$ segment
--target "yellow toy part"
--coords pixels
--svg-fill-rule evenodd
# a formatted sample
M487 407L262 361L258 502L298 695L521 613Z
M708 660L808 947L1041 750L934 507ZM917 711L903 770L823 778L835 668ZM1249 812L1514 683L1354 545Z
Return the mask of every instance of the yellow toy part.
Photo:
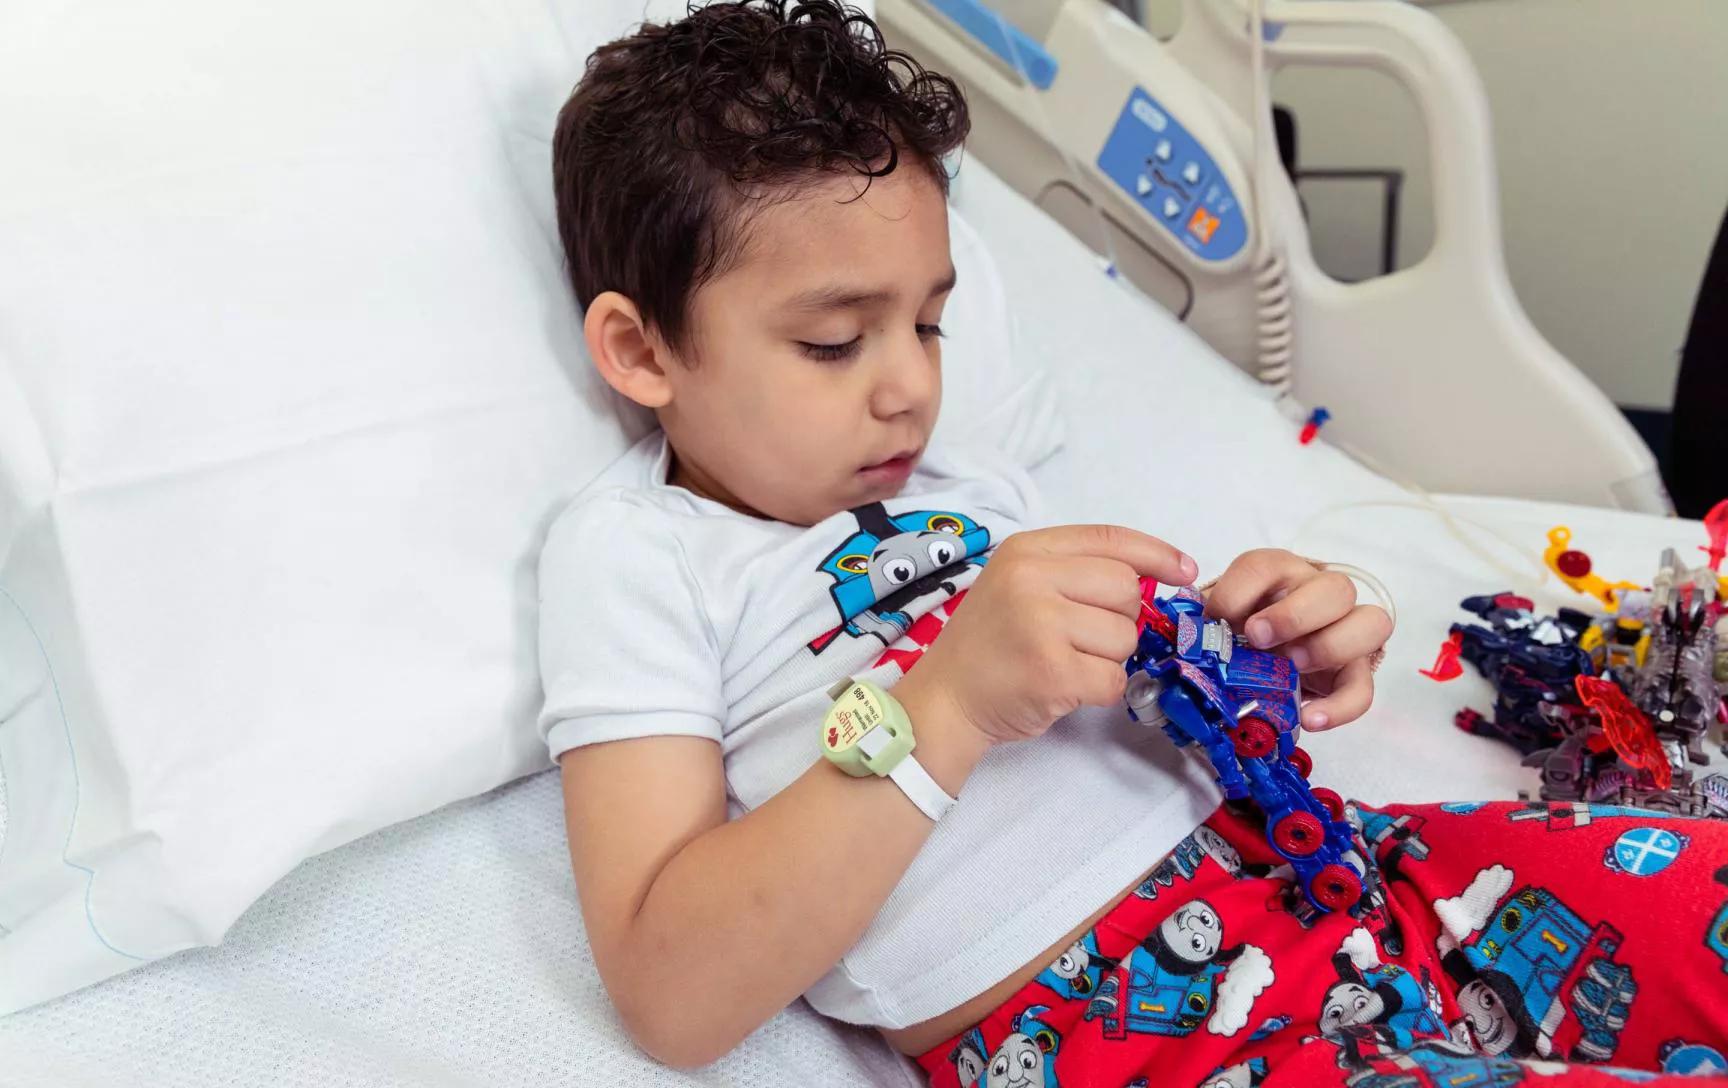
M1569 548L1572 534L1568 526L1556 526L1548 532L1549 547L1544 551L1544 562L1562 581L1575 591L1595 598L1611 614L1618 609L1617 590L1643 588L1637 583L1623 581L1610 583L1594 573L1589 554Z

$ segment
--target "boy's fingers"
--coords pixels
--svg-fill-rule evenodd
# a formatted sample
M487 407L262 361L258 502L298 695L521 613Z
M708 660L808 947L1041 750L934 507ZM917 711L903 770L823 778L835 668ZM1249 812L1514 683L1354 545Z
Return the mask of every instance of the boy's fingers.
M1090 556L1066 557L1059 561L1058 572L1054 580L1057 591L1071 601L1116 613L1138 620L1141 609L1140 580L1134 569L1120 560Z
M1133 568L1138 575L1153 578L1167 585L1188 585L1197 577L1198 569L1194 560L1163 540L1127 527L1109 524L1088 524L1060 526L1021 534L1040 550L1051 555L1085 555L1116 559Z
M1376 605L1357 605L1341 619L1312 634L1298 638L1279 648L1281 652L1290 657L1300 671L1334 669L1358 658L1366 657L1384 645L1392 630L1392 622L1385 610Z
M1303 707L1301 713L1302 726L1311 731L1320 731L1351 722L1366 712L1372 701L1374 685L1370 663L1367 658L1358 658L1342 667L1333 675L1331 691L1322 698L1312 700Z
M1356 605L1356 588L1347 576L1328 571L1313 577L1272 604L1250 616L1241 628L1253 646L1263 649L1273 647L1321 630L1347 616Z
M1087 705L1111 707L1121 705L1126 687L1127 675L1122 666L1115 661L1089 655L1078 662L1076 668L1081 684L1081 701Z
M1243 554L1233 561L1207 594L1207 613L1215 618L1221 618L1237 626L1282 590L1290 589L1314 577L1314 566L1290 552L1274 549L1256 549Z
M1071 611L1063 620L1072 646L1081 652L1114 663L1126 675L1122 665L1136 650L1138 639L1138 625L1136 620L1114 612L1092 607L1075 604L1066 607Z

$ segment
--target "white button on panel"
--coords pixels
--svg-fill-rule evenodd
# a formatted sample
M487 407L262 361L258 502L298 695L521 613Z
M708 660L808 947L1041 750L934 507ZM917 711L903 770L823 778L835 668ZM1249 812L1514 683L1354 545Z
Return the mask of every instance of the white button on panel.
M1161 162L1169 162L1173 153L1173 148L1171 142L1167 139L1161 139L1156 144L1154 150L1154 157Z
M1183 167L1181 175L1184 181L1191 185L1197 185L1201 176L1201 170L1198 163L1190 161Z
M1136 191L1139 196L1144 197L1153 189L1153 183L1151 179L1145 175L1140 175L1136 182Z
M1162 212L1165 218L1170 219L1174 219L1178 217L1182 209L1181 203L1174 196L1165 196L1162 206Z

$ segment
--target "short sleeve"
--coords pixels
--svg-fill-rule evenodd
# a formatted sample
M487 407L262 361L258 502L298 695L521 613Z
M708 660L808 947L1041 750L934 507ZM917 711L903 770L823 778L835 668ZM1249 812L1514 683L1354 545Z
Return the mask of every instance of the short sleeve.
M701 593L676 536L672 516L615 494L579 500L558 517L548 534L539 561L539 657L545 701L538 722L553 761L570 748L607 741L657 735L686 735L721 740L725 712L718 647L701 602Z
M947 335L943 347L944 403L937 430L947 441L993 447L1024 469L1033 469L1063 447L1065 433L1052 384L1040 360L1027 355L1008 304L998 268L983 241L958 213L950 209L950 250L958 278L942 320Z

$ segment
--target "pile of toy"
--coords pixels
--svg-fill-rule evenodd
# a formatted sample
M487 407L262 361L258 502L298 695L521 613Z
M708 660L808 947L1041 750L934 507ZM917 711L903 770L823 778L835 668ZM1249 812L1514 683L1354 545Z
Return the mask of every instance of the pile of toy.
M1506 741L1524 754L1524 764L1541 769L1541 799L1623 805L1687 815L1728 818L1728 777L1716 773L1698 778L1693 768L1709 763L1702 747L1713 729L1728 721L1723 685L1728 685L1728 579L1720 571L1728 543L1728 500L1721 502L1706 517L1708 565L1688 568L1672 549L1664 551L1652 585L1608 581L1594 573L1589 555L1570 547L1571 531L1563 526L1550 530L1545 562L1569 587L1600 602L1600 613L1562 608L1553 616L1537 615L1532 600L1508 592L1467 598L1461 606L1484 622L1454 625L1433 667L1422 672L1439 681L1461 675L1460 659L1476 667L1497 692L1491 717L1466 708L1454 720L1465 731Z

